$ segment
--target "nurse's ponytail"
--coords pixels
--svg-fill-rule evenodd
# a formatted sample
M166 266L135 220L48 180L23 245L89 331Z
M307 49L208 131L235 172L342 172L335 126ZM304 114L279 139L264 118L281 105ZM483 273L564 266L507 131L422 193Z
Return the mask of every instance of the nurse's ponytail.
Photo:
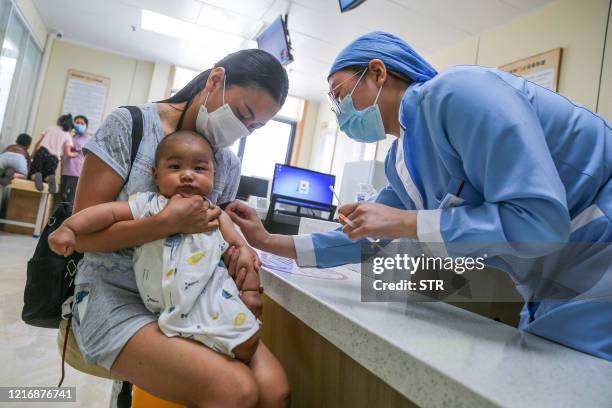
M273 99L282 107L287 96L289 86L287 73L277 59L267 52L257 49L248 49L235 52L228 55L214 65L215 69L222 66L225 70L226 78L225 86L228 88L235 85L244 87L253 86L260 88L268 92ZM189 101L204 88L205 84L212 69L208 69L198 75L174 95L169 98L158 102L169 103L180 103Z

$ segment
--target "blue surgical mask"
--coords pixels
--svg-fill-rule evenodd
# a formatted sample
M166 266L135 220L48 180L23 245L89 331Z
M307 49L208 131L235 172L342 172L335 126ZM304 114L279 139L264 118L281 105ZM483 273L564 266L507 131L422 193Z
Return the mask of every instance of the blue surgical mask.
M352 139L359 142L368 143L373 143L385 139L386 135L379 107L377 103L382 87L379 90L372 106L362 110L356 110L352 99L352 95L364 75L366 71L364 71L350 94L343 98L339 106L340 111L337 117L340 128L345 133Z
M76 132L76 133L80 134L84 134L86 130L86 125L82 124L74 124L74 128Z

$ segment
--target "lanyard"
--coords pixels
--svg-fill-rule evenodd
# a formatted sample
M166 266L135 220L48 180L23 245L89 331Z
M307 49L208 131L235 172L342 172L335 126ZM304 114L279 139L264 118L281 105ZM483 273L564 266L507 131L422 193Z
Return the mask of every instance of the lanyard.
M417 210L421 210L424 209L423 199L421 194L413 180L407 167L404 155L405 132L402 131L400 137L397 142L395 167L402 184L408 195L414 203Z

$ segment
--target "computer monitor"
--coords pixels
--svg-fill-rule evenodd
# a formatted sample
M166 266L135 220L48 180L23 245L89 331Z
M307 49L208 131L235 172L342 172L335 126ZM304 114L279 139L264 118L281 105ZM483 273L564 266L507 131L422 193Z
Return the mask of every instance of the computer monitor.
M343 13L347 11L351 10L355 8L364 2L366 0L339 0L339 4L341 12Z
M272 194L290 203L307 207L318 208L332 205L333 199L333 194L329 188L330 185L335 187L335 175L327 174L283 164L276 164L274 174L272 185Z
M243 200L247 200L249 196L267 197L269 184L269 180L261 178L248 176L241 176L237 193L236 198Z
M263 50L269 53L279 60L281 64L286 65L293 61L293 57L291 53L291 43L286 23L286 18L280 16L274 20L271 25L262 32L256 39L259 49Z

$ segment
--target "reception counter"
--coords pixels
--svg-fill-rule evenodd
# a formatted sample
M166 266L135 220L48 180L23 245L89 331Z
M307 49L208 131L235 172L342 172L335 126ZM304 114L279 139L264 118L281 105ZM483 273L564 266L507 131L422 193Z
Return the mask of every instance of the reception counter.
M565 347L530 334L520 332L515 328L442 302L378 303L364 303L360 301L360 273L348 268L318 269L293 267L292 271L267 264L260 271L266 294L262 335L264 341L280 359L287 370L292 387L293 407L327 406L430 407L612 407L612 363Z

